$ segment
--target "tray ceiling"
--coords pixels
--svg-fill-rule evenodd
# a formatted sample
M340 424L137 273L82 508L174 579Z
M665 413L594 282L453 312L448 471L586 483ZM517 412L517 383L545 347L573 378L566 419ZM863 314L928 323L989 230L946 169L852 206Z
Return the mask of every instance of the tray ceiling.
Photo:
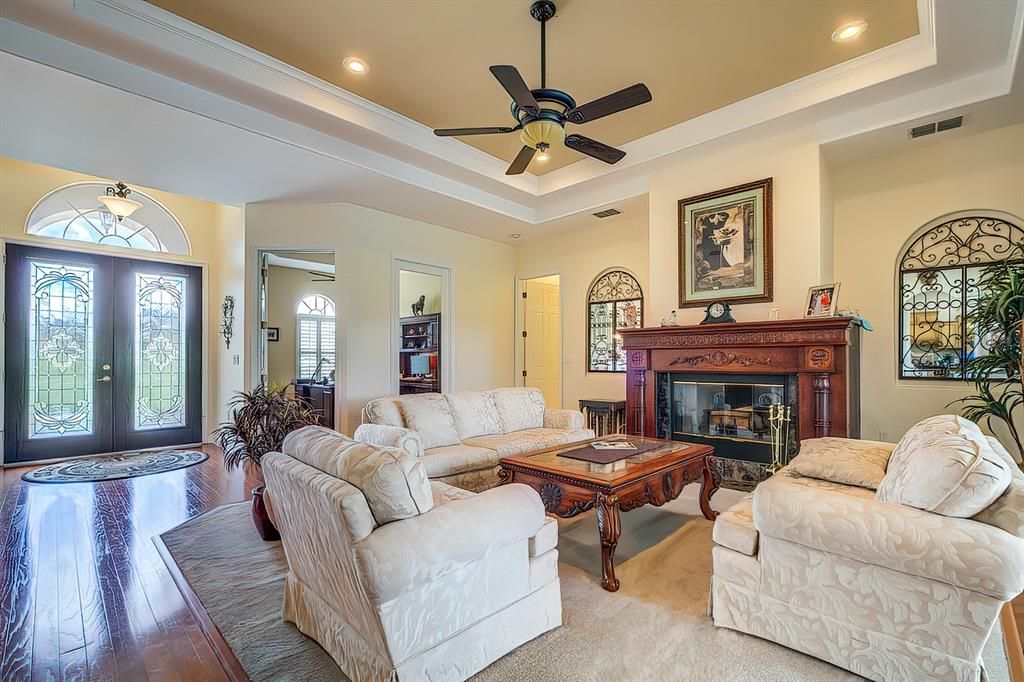
M574 129L610 145L621 145L917 34L916 0L772 0L615 2L610 0L561 0L557 16L548 24L548 86L565 89L581 103L643 80L654 94L654 102ZM539 87L539 26L528 14L529 1L480 2L473 0L366 2L362 0L292 0L288 3L184 0L150 0L153 4L431 127L509 125L508 97L486 69L491 64L516 64L531 87ZM516 134L459 138L501 159L511 160L522 145ZM860 19L870 22L868 32L848 43L834 43L829 36L838 25ZM541 174L584 158L571 150L558 148L547 163L532 162L530 172ZM340 64L345 57L357 57L369 63L369 73L356 76Z

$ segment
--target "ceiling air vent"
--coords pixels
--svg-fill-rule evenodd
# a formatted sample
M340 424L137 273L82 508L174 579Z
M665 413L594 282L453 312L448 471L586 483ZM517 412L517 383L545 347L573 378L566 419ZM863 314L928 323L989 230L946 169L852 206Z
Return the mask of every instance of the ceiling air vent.
M909 130L909 137L913 139L939 132L955 129L962 126L963 120L963 116L958 116L914 127Z
M606 218L617 215L622 213L618 210L613 208L609 208L604 210L593 213L594 216L598 218Z

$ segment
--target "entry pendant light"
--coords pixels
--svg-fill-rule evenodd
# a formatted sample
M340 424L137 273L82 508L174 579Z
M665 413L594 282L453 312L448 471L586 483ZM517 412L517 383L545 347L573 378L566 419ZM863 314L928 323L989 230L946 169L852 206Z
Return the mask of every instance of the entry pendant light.
M141 203L127 198L131 191L123 182L119 182L113 187L108 186L106 189L106 194L98 197L98 200L103 203L110 212L120 221L129 216L142 207Z

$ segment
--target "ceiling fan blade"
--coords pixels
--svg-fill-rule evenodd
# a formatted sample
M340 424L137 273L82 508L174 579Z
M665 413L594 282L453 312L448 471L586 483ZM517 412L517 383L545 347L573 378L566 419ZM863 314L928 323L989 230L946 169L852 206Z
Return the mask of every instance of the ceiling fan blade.
M533 147L523 146L519 153L506 171L506 175L516 175L521 174L526 170L536 151Z
M625 152L595 140L576 134L567 135L564 141L565 146L609 164L614 164L621 160L626 154Z
M624 89L576 107L566 113L567 120L572 123L581 124L652 101L652 96L646 85L641 82Z
M442 129L434 129L434 134L438 136L464 136L469 135L500 134L512 132L517 129L513 127L479 127L475 128L464 128Z
M537 114L540 110L539 105L516 67L508 65L495 65L490 67L491 72L512 98L519 108L531 114Z

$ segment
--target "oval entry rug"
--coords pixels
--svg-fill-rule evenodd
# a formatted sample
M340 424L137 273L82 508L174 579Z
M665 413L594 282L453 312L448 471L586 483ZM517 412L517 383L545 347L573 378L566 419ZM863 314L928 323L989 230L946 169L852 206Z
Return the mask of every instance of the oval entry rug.
M93 482L129 478L177 470L198 464L208 459L208 455L200 451L184 450L163 450L165 451L136 452L73 460L42 467L26 473L21 478L27 482L40 483L70 483Z

